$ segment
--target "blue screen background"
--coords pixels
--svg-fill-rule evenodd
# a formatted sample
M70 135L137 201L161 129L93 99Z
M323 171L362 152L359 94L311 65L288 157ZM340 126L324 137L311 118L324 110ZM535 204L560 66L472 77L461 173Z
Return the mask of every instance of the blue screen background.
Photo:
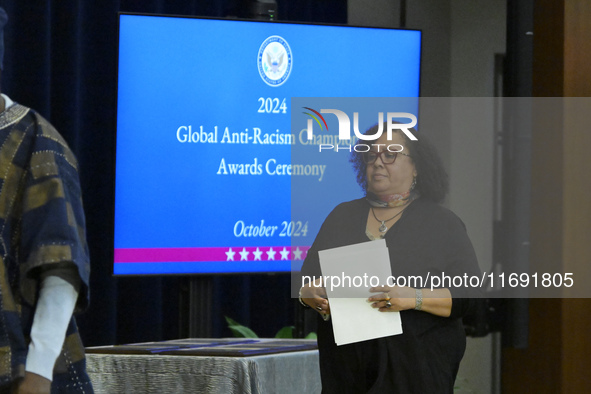
M362 196L344 154L326 168L339 167L339 176L326 174L326 178L271 175L266 172L265 163L288 165L303 157L295 149L301 128L292 126L292 111L302 112L300 102L309 102L312 108L324 104L311 100L297 101L297 108L292 108L292 98L335 97L417 97L419 93L420 58L420 32L388 29L130 15L120 15L115 214L115 249L224 248L241 249L259 247L289 247L293 244L309 246L326 215L336 204ZM115 261L114 274L142 274L272 272L291 271L291 260L240 260L238 255L230 261ZM284 84L276 87L267 85L258 73L257 56L262 43L271 35L281 36L289 45L293 56L292 71ZM232 133L243 133L247 138L258 134L294 134L296 145L259 144L252 138L246 143L221 143L225 129ZM273 236L244 237L235 235L235 225L240 221L248 225L278 226ZM224 174L220 169L222 160L227 164L261 164L264 171L259 175ZM176 132L185 131L212 133L217 127L217 142L180 142ZM280 235L282 223L306 222L308 231L292 242L292 237ZM267 98L286 105L279 113L259 113ZM359 125L364 129L377 121L377 111L370 108ZM292 205L293 199L312 202L303 209L301 204ZM413 111L409 106L395 111Z

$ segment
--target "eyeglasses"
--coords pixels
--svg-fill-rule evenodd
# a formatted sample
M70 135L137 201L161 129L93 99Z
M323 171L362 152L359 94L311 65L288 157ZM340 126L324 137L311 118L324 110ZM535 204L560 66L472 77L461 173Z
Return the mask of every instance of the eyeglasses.
M393 164L396 160L398 153L405 156L412 157L410 155L405 153L399 152L393 152L385 151L381 152L369 151L362 154L363 159L366 164L372 164L376 161L379 156L383 164Z

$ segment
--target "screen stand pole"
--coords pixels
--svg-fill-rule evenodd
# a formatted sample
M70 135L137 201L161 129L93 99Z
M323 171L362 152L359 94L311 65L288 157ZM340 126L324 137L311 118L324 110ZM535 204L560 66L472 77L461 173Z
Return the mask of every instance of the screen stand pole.
M181 337L198 338L212 338L212 316L213 294L213 278L210 276L192 276L184 279L180 291L180 310L179 323Z

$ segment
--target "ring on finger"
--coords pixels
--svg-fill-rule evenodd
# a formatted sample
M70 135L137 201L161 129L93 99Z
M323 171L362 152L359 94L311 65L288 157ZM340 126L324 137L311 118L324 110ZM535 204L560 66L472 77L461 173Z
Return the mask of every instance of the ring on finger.
M390 308L392 305L390 301L388 299L386 302L386 308Z
M317 307L316 305L316 310L321 311L323 310L322 306L318 305Z

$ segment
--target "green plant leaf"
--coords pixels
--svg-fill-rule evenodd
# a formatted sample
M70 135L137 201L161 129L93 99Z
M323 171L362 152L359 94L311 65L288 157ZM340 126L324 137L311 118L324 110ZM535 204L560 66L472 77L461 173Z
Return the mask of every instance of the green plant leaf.
M232 331L235 337L254 338L258 338L258 336L249 328L240 324L234 320L226 316L225 317L225 318L228 324L229 329Z
M293 338L293 330L296 328L293 326L286 326L279 330L275 336L275 338Z
M240 325L236 325L232 326L228 326L233 333L235 337L254 338L258 338L258 337L250 328Z
M317 334L315 332L311 332L304 338L307 339L317 339Z
M239 323L232 319L226 316L225 315L225 319L229 327L230 326L240 325Z

